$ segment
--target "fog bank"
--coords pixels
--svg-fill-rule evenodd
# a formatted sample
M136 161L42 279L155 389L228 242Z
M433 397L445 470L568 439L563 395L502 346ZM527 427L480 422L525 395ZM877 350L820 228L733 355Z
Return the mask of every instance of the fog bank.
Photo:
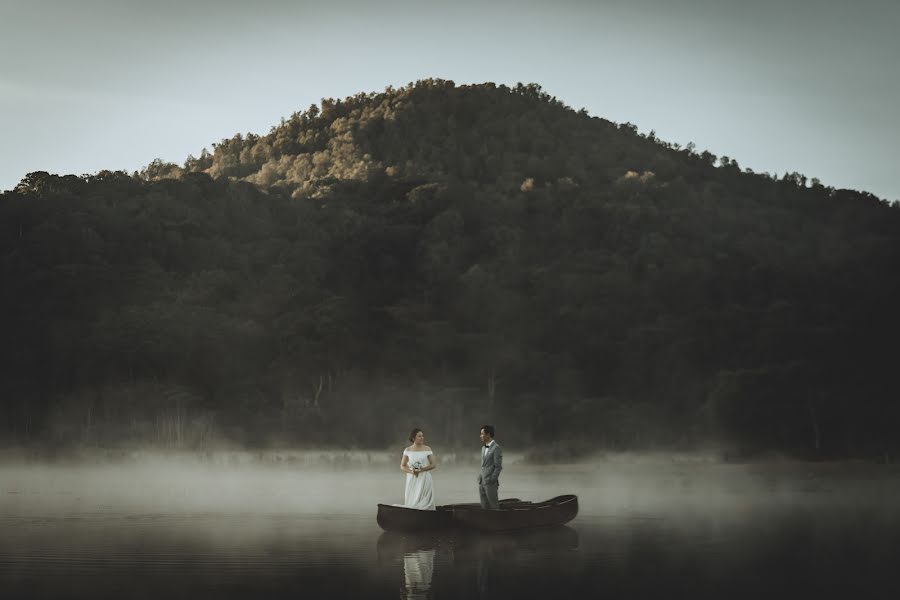
M402 502L404 475L399 471L400 451L361 452L287 451L262 453L232 452L198 454L137 452L100 461L70 459L54 462L30 461L8 454L0 464L0 516L33 516L92 514L239 514L374 515L376 504ZM582 518L601 518L640 514L675 516L712 510L728 513L769 506L889 506L900 497L900 468L890 465L777 461L747 464L720 464L703 455L601 455L580 463L529 465L520 454L508 453L501 479L500 495L538 501L563 493L579 494ZM478 451L438 457L440 466L434 473L437 504L477 501Z

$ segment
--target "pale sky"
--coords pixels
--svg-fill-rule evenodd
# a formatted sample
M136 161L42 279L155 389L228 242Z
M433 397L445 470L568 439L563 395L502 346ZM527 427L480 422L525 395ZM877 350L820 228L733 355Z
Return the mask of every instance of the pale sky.
M105 169L139 170L156 157L178 163L236 132L264 134L283 117L328 97L342 97L435 76L463 83L536 83L573 108L617 122L633 122L642 133L653 129L661 139L732 157L744 167L773 172L798 171L831 186L865 190L890 200L900 199L900 0L678 0L434 1L171 0L0 0L0 189L10 189L29 171L83 174Z

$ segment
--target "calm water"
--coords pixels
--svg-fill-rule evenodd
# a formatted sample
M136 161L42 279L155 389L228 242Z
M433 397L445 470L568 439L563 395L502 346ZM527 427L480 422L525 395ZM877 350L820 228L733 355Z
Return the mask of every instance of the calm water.
M900 598L900 469L860 465L789 465L748 466L648 463L616 463L536 469L511 463L504 471L500 496L539 500L564 492L578 493L583 510L568 527L519 534L419 537L383 533L375 523L375 503L400 501L402 478L392 465L378 463L324 469L301 465L210 464L157 462L113 466L0 466L0 597L105 598L247 597L410 598L558 598L575 592L596 597L691 597ZM436 491L443 502L472 501L477 497L472 470L457 467L435 472Z

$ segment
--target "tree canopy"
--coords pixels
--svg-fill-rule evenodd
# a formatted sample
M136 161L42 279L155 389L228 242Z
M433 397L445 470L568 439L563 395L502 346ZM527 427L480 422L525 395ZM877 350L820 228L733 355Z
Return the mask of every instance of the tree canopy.
M779 177L742 170L736 160L662 142L654 136L571 109L533 84L457 86L451 81L426 80L398 89L323 102L283 120L266 135L239 134L178 165L153 160L141 173L108 172L83 177L29 173L15 189L0 195L0 312L3 322L0 433L8 438L119 444L132 439L187 446L231 439L246 444L327 442L337 431L361 447L384 446L415 423L450 445L463 442L488 417L524 442L553 443L562 439L604 448L640 448L719 441L748 450L776 449L818 456L879 456L897 449L898 391L891 350L900 331L900 209L865 192L832 189L795 172Z

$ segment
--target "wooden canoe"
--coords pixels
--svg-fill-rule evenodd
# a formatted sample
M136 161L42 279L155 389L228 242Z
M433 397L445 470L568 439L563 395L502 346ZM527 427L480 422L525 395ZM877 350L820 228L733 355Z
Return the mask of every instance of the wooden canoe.
M378 525L386 531L400 531L413 532L443 529L448 529L452 527L452 511L442 506L432 510L421 510L392 505L378 504L377 519Z
M576 495L563 495L539 503L521 502L511 503L507 505L501 504L500 510L488 510L480 508L461 507L452 511L453 522L459 526L486 532L495 532L562 525L574 519L578 512L578 500Z
M499 510L484 509L475 503L445 505L436 507L435 511L425 511L383 504L378 505L377 521L380 527L387 531L420 531L440 529L465 529L489 532L508 531L565 524L575 518L578 512L578 501L576 495L562 495L543 502L534 503L517 499L506 499L501 501Z
M444 529L451 529L457 526L453 521L453 510L465 508L470 509L480 509L480 503L467 503L465 504L458 504L437 506L435 510L418 510L395 505L378 504L377 521L380 527L386 531L404 531L411 532ZM514 498L501 501L501 506L522 502L518 499Z

